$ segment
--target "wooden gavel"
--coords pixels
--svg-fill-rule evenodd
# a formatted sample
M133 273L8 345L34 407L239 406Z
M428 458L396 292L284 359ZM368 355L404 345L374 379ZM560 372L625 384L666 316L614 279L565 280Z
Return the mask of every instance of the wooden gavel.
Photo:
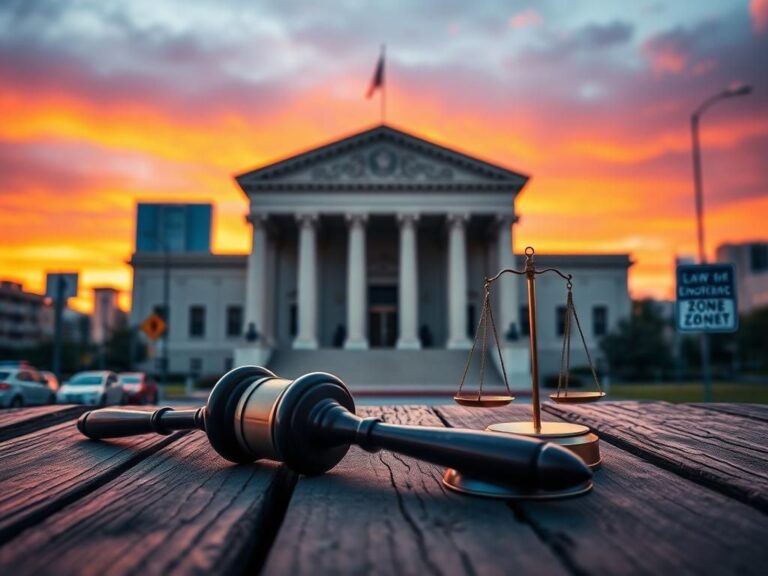
M282 379L263 367L243 366L226 373L212 389L206 406L195 410L174 410L169 407L147 412L112 409L100 409L83 414L76 423L80 432L92 439L114 438L150 433L169 434L175 430L200 429L205 431L212 446L221 456L235 463L247 463L264 458L282 462L299 474L316 475L330 470L343 458L352 443L372 452L383 448L419 459L458 470L463 474L507 485L544 490L562 490L587 482L591 477L591 470L574 453L554 444L520 436L463 429L392 425L375 418L356 417L353 398L343 382L331 374L314 372L292 380Z

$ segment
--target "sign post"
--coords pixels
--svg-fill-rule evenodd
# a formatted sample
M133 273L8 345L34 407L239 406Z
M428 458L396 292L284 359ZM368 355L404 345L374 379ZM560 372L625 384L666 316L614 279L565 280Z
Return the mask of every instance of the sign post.
M67 300L77 296L78 290L78 273L48 273L46 279L46 296L54 301L54 343L53 348L52 371L61 382L61 358L62 336L62 326L63 310L66 305Z
M702 359L706 402L712 401L712 391L709 362L709 344L707 334L735 332L738 328L738 315L734 266L730 264L700 264L698 265L678 265L677 270L676 305L676 323L678 331L682 333L700 333L705 340L705 344L702 348Z

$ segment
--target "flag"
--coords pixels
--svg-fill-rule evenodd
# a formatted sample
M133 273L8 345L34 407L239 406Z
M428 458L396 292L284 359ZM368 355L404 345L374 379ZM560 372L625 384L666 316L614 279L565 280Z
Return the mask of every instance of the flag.
M373 78L369 88L366 94L366 98L370 99L377 89L383 88L385 77L384 79L385 70L384 72L385 60L384 48L382 46L382 51L377 63Z

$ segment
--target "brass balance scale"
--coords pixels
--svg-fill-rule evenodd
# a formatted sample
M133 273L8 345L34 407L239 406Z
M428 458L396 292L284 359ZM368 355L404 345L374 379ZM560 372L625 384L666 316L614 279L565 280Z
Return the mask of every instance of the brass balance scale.
M506 274L525 276L527 280L531 366L532 404L532 421L495 423L486 427L489 431L530 436L556 443L570 450L583 459L590 468L597 468L601 461L597 436L587 426L563 422L542 422L541 415L538 363L535 278L539 275L552 272L565 280L567 293L560 367L557 390L549 398L556 403L584 403L598 401L606 395L600 385L573 301L572 285L572 275L563 273L555 268L536 269L534 261L534 249L528 246L525 251L526 260L524 270L502 269L494 277L485 279L483 304L472 347L454 400L460 405L481 408L493 408L507 405L513 401L496 328L491 302L491 291L493 284ZM574 496L589 491L592 487L591 483L559 492L525 491L469 477L454 469L450 469L445 472L444 482L455 490L478 495L505 498L548 499ZM570 369L571 331L574 322L584 348L595 387L593 391L569 391ZM489 326L495 343L506 391L502 394L487 393L484 389L485 365L488 348ZM477 392L467 392L464 387L473 357L480 341L480 361Z

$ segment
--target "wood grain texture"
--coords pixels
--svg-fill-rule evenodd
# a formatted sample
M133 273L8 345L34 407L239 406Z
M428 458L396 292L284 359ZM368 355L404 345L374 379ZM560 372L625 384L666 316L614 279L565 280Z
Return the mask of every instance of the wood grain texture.
M567 420L584 424L598 431L603 438L662 467L756 507L764 512L768 512L768 446L766 442L768 426L760 421L686 405L661 402L607 402L586 406L545 404L544 409Z
M190 433L126 471L116 479L22 534L0 549L0 566L13 566L13 576L31 575L218 574L240 573L248 570L252 555L257 553L260 539L267 546L270 541L269 532L279 520L280 511L272 511L287 499L293 476L284 467L271 463L237 466L222 459L210 447L204 433Z
M573 574L689 574L694 575L763 574L768 557L765 543L768 538L768 524L765 515L751 507L696 484L610 444L601 442L604 465L595 474L595 488L589 495L567 500L544 502L519 502L510 504L520 519L528 523L546 544L552 547ZM458 427L483 428L492 422L530 419L530 407L516 406L493 410L471 409L458 407L435 407L440 416L450 424ZM553 415L543 415L548 421Z
M331 472L316 478L300 478L263 572L267 575L371 574L422 575L453 574L568 574L567 570L524 520L519 519L503 502L458 495L443 487L441 468L385 451L372 454L353 447L345 459ZM394 406L382 408L361 408L360 415L382 415L388 422L442 426L429 408Z
M754 419L764 422L768 422L768 405L764 404L738 403L695 403L689 405L706 410L712 410L744 418Z
M87 409L83 405L50 405L44 406L15 409L0 410L0 442L26 434L65 421L75 419Z
M0 543L7 541L23 529L36 523L112 479L156 450L179 438L181 434L169 436L143 436L105 442L94 442L83 437L77 429L74 421L69 421L0 443Z

